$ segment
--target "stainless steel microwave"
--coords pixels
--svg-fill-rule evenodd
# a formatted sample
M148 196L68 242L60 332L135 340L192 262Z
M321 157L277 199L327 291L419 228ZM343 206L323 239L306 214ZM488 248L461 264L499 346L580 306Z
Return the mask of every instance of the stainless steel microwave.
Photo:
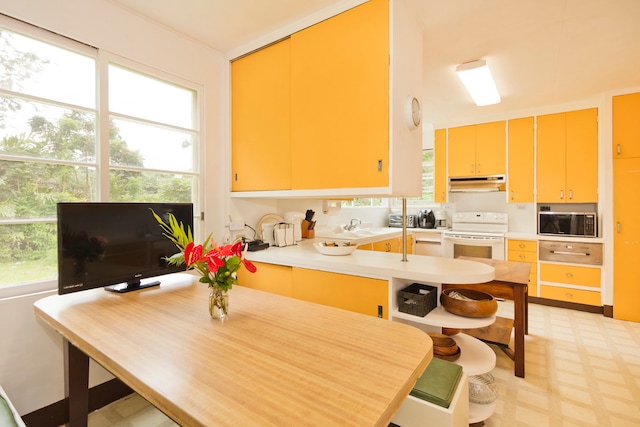
M583 237L597 237L597 214L594 212L560 212L540 211L538 221L538 234L543 235L553 235Z

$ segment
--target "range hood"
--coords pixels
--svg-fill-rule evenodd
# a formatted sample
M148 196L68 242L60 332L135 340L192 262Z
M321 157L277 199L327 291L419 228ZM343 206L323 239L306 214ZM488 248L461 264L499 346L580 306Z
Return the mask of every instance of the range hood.
M451 192L484 192L504 190L505 186L506 180L504 175L493 175L489 176L453 177L449 178L449 186Z

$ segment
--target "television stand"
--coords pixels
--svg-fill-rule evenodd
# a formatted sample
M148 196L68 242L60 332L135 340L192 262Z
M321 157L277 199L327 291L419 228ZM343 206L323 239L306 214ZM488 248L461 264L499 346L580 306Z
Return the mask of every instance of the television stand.
M161 285L159 280L154 280L154 281L130 283L125 282L118 284L104 287L105 290L121 293L124 293Z

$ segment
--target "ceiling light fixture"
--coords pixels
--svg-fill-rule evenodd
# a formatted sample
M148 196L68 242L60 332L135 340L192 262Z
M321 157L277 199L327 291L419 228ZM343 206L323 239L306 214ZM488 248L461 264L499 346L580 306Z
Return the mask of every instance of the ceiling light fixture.
M467 90L473 99L477 106L484 106L499 103L501 100L488 66L485 60L478 60L462 64L456 66L456 72Z

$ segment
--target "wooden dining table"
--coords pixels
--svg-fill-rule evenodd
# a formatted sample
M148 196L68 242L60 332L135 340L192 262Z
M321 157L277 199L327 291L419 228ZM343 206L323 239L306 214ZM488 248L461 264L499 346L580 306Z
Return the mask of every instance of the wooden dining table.
M432 342L426 333L405 324L236 286L229 293L229 316L223 321L210 317L208 310L208 289L191 274L181 273L161 277L159 287L121 294L97 289L46 297L34 303L35 314L64 337L67 349L65 363L69 410L69 426L87 426L89 357L94 360L179 424L186 426L303 426L307 425L386 426L432 358Z

